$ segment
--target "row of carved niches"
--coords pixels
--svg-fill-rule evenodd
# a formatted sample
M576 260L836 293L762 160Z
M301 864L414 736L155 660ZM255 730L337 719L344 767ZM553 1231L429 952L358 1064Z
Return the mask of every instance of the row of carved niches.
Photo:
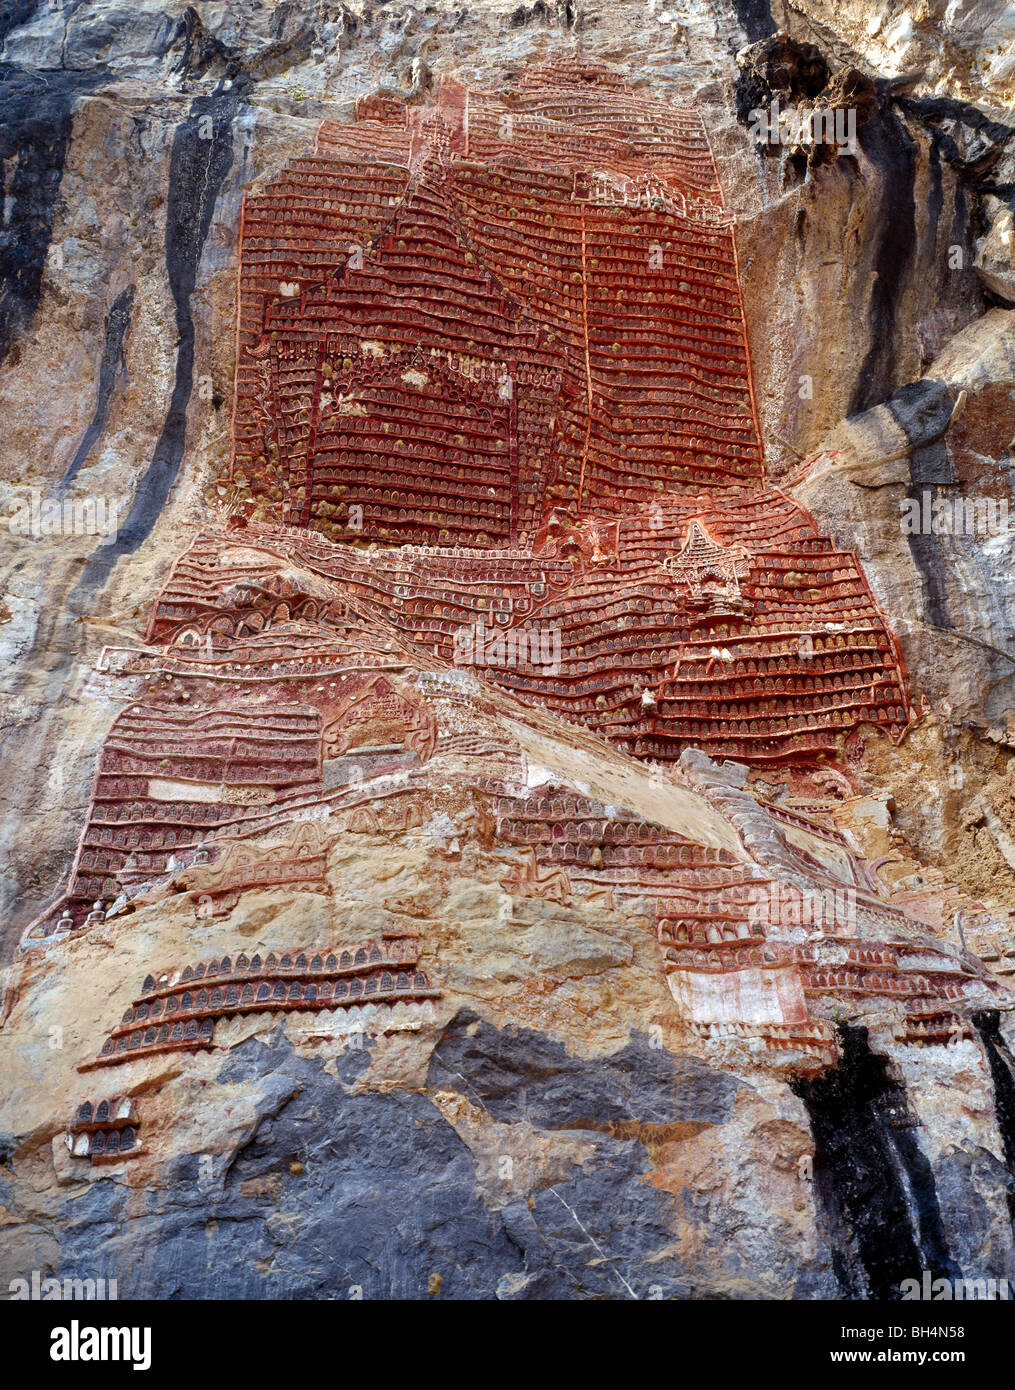
M823 1019L826 1025L845 1012L874 1020L898 1041L922 1047L953 1044L971 1036L967 1013L981 1004L985 991L1000 999L1004 989L983 971L936 948L932 942L890 942L856 936L856 925L828 923L822 932L809 928L813 941L803 945L786 942L787 923L757 921L743 911L708 910L703 902L681 904L670 899L657 923L667 981L684 1019L699 1025L714 1019L730 1026L755 1022L750 1034L766 1041L781 1038L781 1029L813 1025ZM790 897L786 885L781 885L782 902Z
M530 653L512 667L489 666L490 647L472 651L472 667L537 703L541 702L623 739L625 712L673 756L688 733L713 717L718 752L726 756L766 722L773 761L804 745L827 750L868 713L890 712L894 733L902 706L884 702L904 696L893 641L871 599L865 622L851 621L850 598L833 591L853 587L850 557L833 552L799 508L776 496L752 511L750 494L710 508L668 499L613 526L590 522L578 532L581 559L455 550L365 553L306 533L249 529L199 535L169 576L153 611L148 649L132 659L142 681L178 652L187 677L161 673L115 723L102 756L64 918L41 926L42 934L105 919L96 904L169 872L174 861L191 871L204 853L218 862L217 840L261 834L353 775L336 764L356 746L396 747L425 763L437 740L433 719L394 674L369 675L370 653L350 672L350 649L340 638L343 612L355 604L363 623L400 631L424 656L431 638L465 630L517 633L518 623L559 616L560 658L551 671ZM808 562L822 566L805 596L825 621L792 629L794 598L770 616L766 608L746 625L677 629L682 591L702 581L747 594L755 567L798 584ZM274 875L258 878L252 866L222 890L275 882L293 863L295 879L311 884L324 876L317 856L277 856ZM285 609L313 593L314 615L294 624ZM447 680L477 682L470 669L448 667ZM631 693L626 705L608 702L618 686ZM550 526L545 541L561 549L560 529ZM677 704L687 717L673 719L668 706ZM340 629L329 648L330 622ZM856 701L870 687L874 702Z
M212 916L234 905L239 893L256 888L328 893L325 846L319 815L308 821L307 812L327 800L333 829L395 831L417 824L421 811L393 786L389 800L358 791L359 784L381 776L418 772L434 753L438 727L425 698L393 673L353 668L347 660L326 682L317 668L298 687L271 661L234 696L236 662L228 662L210 691L203 681L170 680L143 686L147 697L128 706L115 720L99 759L88 815L64 898L27 929L26 945L100 924L127 907L153 901L170 889L188 894L200 911ZM317 704L293 703L299 693Z
M175 704L135 702L118 715L103 746L93 785L89 817L79 845L60 920L31 929L45 936L104 921L104 909L123 892L173 871L208 863L222 852L212 838L241 836L267 807L280 815L286 806L321 792L323 734L320 710L304 704L226 699L202 709L188 697ZM302 862L307 856L294 855L292 865L281 863L260 877L264 886L320 876L320 867Z
M86 1100L79 1104L65 1138L67 1148L74 1157L89 1158L92 1164L111 1163L134 1157L143 1152L139 1145L140 1120L136 1101L128 1097L114 1097L97 1101Z
M354 125L322 127L316 150L245 201L240 256L239 354L231 495L278 521L352 539L493 546L531 534L547 505L648 502L659 488L729 487L764 476L734 243L701 119L692 109L640 98L609 74L586 72L579 89L567 73L545 70L505 100L445 82L430 108L369 104Z
M215 550L237 552L225 537L201 536L177 567L156 604L149 635L188 660L190 669L247 680L264 676L264 667L311 676L328 668L326 643L314 635L312 664L300 670L300 637L278 613L283 570L301 566L332 587L335 608L351 603L364 619L398 632L409 650L473 669L528 703L544 704L571 721L587 724L636 756L673 760L687 745L750 762L806 761L835 752L843 736L864 723L899 738L912 717L898 646L853 554L834 550L801 510L783 499L762 499L752 518L749 498L696 516L670 498L612 528L593 521L578 533L589 555L555 556L457 549L374 551L299 539L292 533L259 538L258 605L250 610L235 607L239 566L215 564ZM335 647L333 665L347 658L345 647ZM324 631L331 619L319 610L317 622Z
M416 937L391 935L381 942L367 941L353 947L294 952L229 956L144 979L142 991L103 1045L98 1060L81 1065L80 1070L116 1064L152 1054L212 1047L217 1022L232 1016L295 1011L351 1011L372 1005L375 1024L383 1031L385 1016L404 1006L441 998L418 963L420 946Z
M711 873L734 868L739 863L727 850L701 845L627 811L566 793L562 795L534 795L526 799L504 796L496 798L496 835L504 843L532 847L540 864L605 872L601 882L611 881L610 870L640 869L674 871L704 868Z
M722 850L694 843L634 814L560 788L549 788L521 797L501 793L491 800L498 841L527 847L532 863L502 880L507 891L570 903L574 892L606 894L613 907L656 900L655 924L663 968L685 1022L704 1023L716 1012L728 1023L749 1023L760 998L768 997L769 1022L749 1033L768 1045L821 1060L831 1044L831 1034L818 1016L843 1001L884 1018L898 1040L923 1045L953 1042L969 1034L961 1011L975 1006L984 993L1003 994L1000 984L973 958L938 944L926 934L934 917L933 904L921 902L926 919L913 918L870 889L879 880L837 829L787 807L765 807L797 834L806 834L813 852L799 859L814 877L806 890ZM963 900L967 921L986 916L978 904ZM839 876L831 879L819 856L822 841L828 866L835 865ZM937 892L951 902L955 886L942 881Z
M884 1021L898 1040L921 1045L946 1044L970 1035L964 1014L981 1002L985 991L1000 998L1004 988L970 957L943 948L928 937L914 937L920 925L896 913L894 922L883 910L877 914L896 939L883 939L862 895L831 889L803 891L785 883L763 885L748 878L731 891L723 886L681 898L676 893L659 900L656 926L665 970L677 1003L707 999L707 1007L735 1020L749 997L765 993L765 976L772 997L778 1000L783 1022L794 1023L793 1013L829 1016L829 1010L853 1009ZM800 942L801 929L809 939Z
M834 1026L825 1019L808 1019L800 1023L762 1023L739 1020L685 1021L684 1027L689 1035L699 1039L708 1046L711 1056L724 1045L745 1047L753 1057L757 1055L756 1049L760 1046L770 1061L778 1059L779 1054L788 1054L792 1074L815 1075L836 1063L838 1052Z
M80 841L77 863L64 898L31 925L25 936L26 945L102 924L129 907L132 911L171 892L186 893L200 916L217 916L234 906L239 894L250 889L286 888L291 891L328 892L324 847L316 827L293 820L296 806L282 802L268 819L228 825L223 834L237 837L208 843L196 838L200 827L179 821L180 803L128 802L123 826L110 827L110 803L94 800ZM160 829L139 831L135 822L139 815ZM274 840L260 841L258 832L275 832ZM161 847L164 839L174 841L174 848ZM96 891L103 895L90 902L89 894ZM140 838L141 850L131 847Z

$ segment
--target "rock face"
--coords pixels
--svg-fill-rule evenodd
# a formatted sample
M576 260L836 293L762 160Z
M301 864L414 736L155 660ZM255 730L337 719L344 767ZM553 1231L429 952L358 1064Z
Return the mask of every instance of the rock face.
M1015 1279L1015 1062L1011 1039L1015 809L1009 496L1015 428L1010 17L1005 10L689 4L406 6L28 4L0 20L4 209L0 333L5 529L0 631L5 699L0 1279L117 1279L121 1298L899 1299L908 1279Z

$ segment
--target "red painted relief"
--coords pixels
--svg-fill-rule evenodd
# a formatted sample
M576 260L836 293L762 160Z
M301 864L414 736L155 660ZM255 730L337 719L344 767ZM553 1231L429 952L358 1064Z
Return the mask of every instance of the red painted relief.
M142 647L105 650L98 677L132 700L111 726L66 896L28 930L35 943L181 892L201 915L228 913L249 887L328 893L327 836L423 832L436 859L518 848L498 880L509 893L560 902L650 903L665 978L686 1028L706 1038L745 1038L824 1066L835 1052L827 1001L870 998L907 1041L940 1043L959 1037L958 1003L988 977L913 933L932 920L891 895L823 813L822 777L850 781L818 763L843 758L864 724L900 739L913 716L898 645L853 553L837 549L804 508L766 480L731 220L697 112L636 95L617 74L562 60L524 75L509 95L478 92L447 81L428 106L367 98L351 126L322 125L314 150L246 201L241 232L233 444L225 514L196 532L155 598ZM347 1007L438 997L424 972L389 955L404 942L362 962L332 953L219 961L161 986L150 979L93 1066L213 1044L216 1020L243 1013ZM746 857L695 842L629 811L555 788L526 793L526 754L505 719L519 712L504 694L567 720L577 748L597 734L681 782L684 750L785 771L797 803L759 803L738 789L713 785L703 793L744 839Z
M393 543L491 545L531 541L547 503L608 514L672 488L738 486L764 479L730 216L726 213L700 116L691 109L637 97L612 75L574 63L559 63L530 73L508 100L445 82L431 107L363 103L353 126L323 125L314 155L294 162L273 185L246 201L242 236L234 477L273 504L278 521Z
M390 1009L401 1003L440 998L425 972L418 968L419 942L413 937L387 939L383 945L370 941L345 949L248 956L241 952L234 960L228 956L163 976L159 981L148 975L139 995L105 1043L97 1060L80 1066L79 1071L116 1064L143 1056L172 1051L212 1047L216 1022L237 1015L294 1011L347 1010L363 1005L380 1005Z
M137 1156L143 1152L139 1144L140 1123L137 1102L126 1096L95 1102L85 1100L78 1106L66 1138L67 1148L74 1157L89 1157L92 1165L113 1163Z
M429 655L482 669L518 697L595 728L635 756L675 759L686 745L752 762L805 761L836 752L849 731L866 722L898 738L912 717L897 646L853 554L837 551L804 510L765 481L733 232L700 116L692 109L637 96L619 76L576 60L558 60L527 73L510 94L478 93L446 80L430 105L408 107L387 98L361 103L356 123L320 127L315 151L246 203L242 233L233 494L268 518L357 546L369 541L402 549L377 553L284 541L338 583L341 601L389 623ZM157 617L162 632L186 615L203 631L234 621L234 593L213 617L206 592L168 594Z
M529 858L522 871L502 884L511 893L569 902L574 894L608 893L611 907L655 900L655 929L664 972L689 1029L704 1037L757 1038L765 1048L802 1054L814 1068L829 1063L835 1048L827 1012L845 1001L886 1019L896 1040L923 1045L957 1043L971 1034L962 1013L986 993L999 997L1000 985L972 958L914 934L914 919L873 891L870 867L852 850L840 832L800 813L769 805L751 818L780 821L812 838L815 854L808 857L776 834L768 849L754 843L759 862L746 863L725 850L708 848L622 810L554 788L525 797L496 797L497 838L527 848ZM794 883L798 869L807 868L809 879Z

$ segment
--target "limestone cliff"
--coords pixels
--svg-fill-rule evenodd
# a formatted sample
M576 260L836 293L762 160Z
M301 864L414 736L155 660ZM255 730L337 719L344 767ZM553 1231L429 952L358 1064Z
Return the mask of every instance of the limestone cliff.
M0 1022L0 1284L38 1271L118 1279L121 1295L151 1298L894 1299L908 1277L1015 1278L1015 1058L1012 1053L1015 770L1010 492L1015 444L1015 30L1004 5L634 3L286 4L18 0L0 19L0 415L3 880Z

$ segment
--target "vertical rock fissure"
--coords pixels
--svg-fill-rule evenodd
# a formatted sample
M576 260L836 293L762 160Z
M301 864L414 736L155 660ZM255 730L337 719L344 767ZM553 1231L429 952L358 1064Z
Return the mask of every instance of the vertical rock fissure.
M1007 1201L1010 1217L1015 1224L1015 1060L1000 1030L999 1012L994 1010L977 1013L972 1019L983 1044L991 1074L994 1089L996 1118L1004 1150L1005 1161L1013 1180L1008 1190Z
M898 1300L903 1279L920 1277L927 1268L936 1276L952 1276L958 1272L947 1246L930 1165L917 1143L903 1085L889 1074L887 1059L872 1054L866 1028L840 1025L842 1056L838 1066L813 1079L796 1081L794 1089L807 1107L815 1148L815 1183L832 1242L835 1269L849 1296Z

